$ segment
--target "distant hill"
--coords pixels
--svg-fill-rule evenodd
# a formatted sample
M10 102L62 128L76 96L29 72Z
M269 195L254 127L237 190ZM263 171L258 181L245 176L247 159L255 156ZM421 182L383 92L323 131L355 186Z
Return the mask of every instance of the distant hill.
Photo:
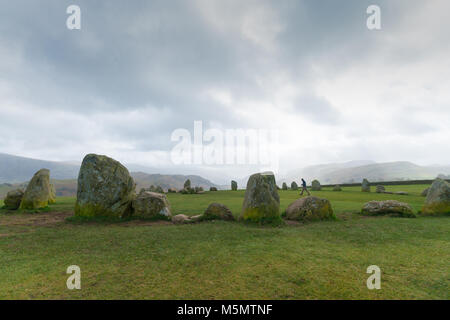
M322 180L325 178L331 173L339 171L339 170L352 168L375 164L375 161L365 160L361 160L357 161L352 161L341 163L320 164L303 168L297 169L288 173L288 180L291 179L290 181L286 181L283 178L280 183L285 182L289 183L293 181L299 181L303 177L305 180L310 181L314 179L319 179L319 176Z
M362 181L365 177L370 181L393 181L410 180L433 179L440 174L448 175L450 172L450 166L421 166L408 162L371 163L360 166L360 162L347 162L349 163L312 166L299 171L294 175L290 174L282 180L287 182L298 181L302 176L309 182L314 179L318 179L322 184L347 183L356 183Z
M206 190L213 186L218 188L218 186L208 180L197 175L171 175L153 174L149 174L141 172L132 172L131 174L136 183L136 190L138 191L142 188L147 188L152 185L157 186L161 186L165 190L171 188L182 189L186 180L190 179L192 188L196 186L202 187Z
M0 153L0 183L17 183L29 181L34 174L39 170L43 168L48 168L51 172L51 178L56 179L76 179L79 171L79 165L63 162L57 162L34 159Z
M410 162L400 162L378 163L367 160L340 163L324 164L293 170L283 177L275 177L279 186L285 181L289 186L292 181L299 181L302 176L309 184L313 179L317 179L324 184L349 183L359 183L364 177L372 181L392 181L411 180L434 179L439 175L450 176L450 166L420 166ZM42 168L48 168L51 172L51 178L54 182L58 196L72 196L76 194L78 172L80 165L74 162L59 162L34 159L0 153L0 197L4 196L8 191L29 181L35 172ZM148 187L151 185L160 186L164 189L172 188L181 189L186 179L191 179L191 186L200 186L206 189L213 186L223 189L230 189L229 184L219 186L210 181L198 175L193 175L146 173L140 170L157 170L153 168L148 168L134 165L130 165L130 169L138 172L130 172L137 185L137 191L144 187ZM239 189L244 189L249 176L245 176L241 179L237 179Z
M369 181L411 180L430 179L436 178L440 174L446 174L450 173L450 167L429 167L421 166L408 162L392 162L390 163L381 163L358 167L343 169L329 173L327 178L323 182L358 182L365 178L369 179Z
M76 195L77 185L77 181L80 165L76 163L66 162L57 162L34 159L5 154L0 153L0 198L4 197L8 191L17 188L25 188L27 183L35 173L42 168L46 168L50 170L52 182L55 186L57 196L72 196ZM212 186L219 187L210 181L197 175L181 175L159 174L150 174L142 172L130 172L135 181L137 191L144 187L148 188L151 185L160 186L164 189L172 188L181 189L187 179L191 179L191 186L202 186L205 190Z

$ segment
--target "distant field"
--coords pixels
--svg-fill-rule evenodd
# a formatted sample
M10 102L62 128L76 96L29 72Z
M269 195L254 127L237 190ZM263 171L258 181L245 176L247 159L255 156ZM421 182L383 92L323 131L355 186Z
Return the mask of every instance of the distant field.
M0 209L0 299L272 299L449 299L450 285L450 217L422 217L411 219L382 217L367 218L357 215L363 203L370 200L395 199L409 203L417 212L425 200L419 193L429 185L388 186L387 191L408 191L409 196L401 196L359 192L360 187L346 187L343 192L334 192L329 188L313 194L330 200L338 217L337 221L294 224L273 228L232 222L208 222L192 225L176 226L166 222L152 222L94 223L74 224L63 220L71 215L75 198L57 198L57 204L51 206L49 212L31 213L9 213ZM244 191L219 191L196 195L168 194L174 214L184 213L190 215L202 213L210 202L225 203L237 216L241 209ZM80 266L82 271L82 290L71 291L66 288L66 267L74 264ZM366 268L374 263L382 269L381 290L368 290L366 286ZM297 191L280 191L282 211L299 196Z

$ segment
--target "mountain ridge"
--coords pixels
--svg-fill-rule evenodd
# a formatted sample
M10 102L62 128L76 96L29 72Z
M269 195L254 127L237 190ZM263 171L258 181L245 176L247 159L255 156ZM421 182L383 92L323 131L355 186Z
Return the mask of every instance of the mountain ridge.
M293 170L282 177L277 177L277 181L280 186L285 181L289 186L292 181L298 181L303 177L309 183L314 179L318 179L322 184L359 183L364 178L374 181L391 181L433 179L440 174L450 175L450 166L420 166L408 161L400 161L379 163L369 160L356 160L342 163L321 164ZM73 161L61 162L35 159L0 153L0 184L8 183L17 185L29 181L35 172L42 168L48 168L51 172L51 178L59 183L62 194L73 194L74 184L78 176L80 164ZM193 186L200 186L206 189L212 186L224 189L229 189L228 184L216 184L198 174L176 174L130 171L137 185L137 190L152 185L159 185L165 189L171 188L182 189L185 179L190 179ZM249 174L239 179L235 179L238 183L240 189L245 188ZM156 171L157 169L143 166L129 165L135 169L146 169L150 171Z
M316 179L325 184L354 183L360 182L365 178L371 181L395 181L410 180L433 179L441 174L446 175L450 174L450 166L421 166L408 161L394 161L396 162L373 163L360 166L352 166L348 163L338 164L320 165L307 167L295 173L297 175L289 174L280 181L289 183L292 181L296 181L303 177L309 182Z
M58 196L71 196L75 195L77 186L77 181L80 165L75 162L62 162L42 160L23 157L0 153L0 185L2 185L2 190L0 194L2 196L13 187L24 187L26 184L39 169L46 168L50 170L51 178L55 185ZM213 186L218 187L217 185L209 180L198 175L165 174L138 172L130 172L130 174L136 182L136 190L138 191L142 188L147 188L151 185L160 186L164 189L172 188L181 189L187 179L191 179L191 186L200 186L206 189Z

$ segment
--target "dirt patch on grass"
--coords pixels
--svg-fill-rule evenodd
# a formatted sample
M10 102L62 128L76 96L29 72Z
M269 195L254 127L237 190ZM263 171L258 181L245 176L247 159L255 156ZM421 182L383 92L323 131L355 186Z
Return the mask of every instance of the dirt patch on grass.
M50 226L62 223L64 223L65 219L73 215L73 212L51 212L47 213L43 213L27 214L25 213L21 214L7 215L3 215L0 219L0 225L3 226Z
M286 220L288 219L284 220L285 224L289 226L300 226L304 224L298 221L292 220Z
M359 214L361 213L353 212L341 212L343 213L336 214L336 215L338 219L343 221L359 219L363 219L372 218L371 216L366 216Z
M69 223L66 219L74 216L74 211L66 211L62 212L30 213L24 213L4 214L0 215L0 227L5 227L0 234L0 238L8 237L24 233L34 232L39 228L50 228L63 226L72 227L76 227L77 224ZM173 225L173 223L169 221L159 220L155 221L143 220L127 220L129 221L117 222L98 222L94 221L81 223L81 225L103 225L105 226L110 225L122 227L149 226L148 227L154 226Z
M3 237L7 237L11 235L12 234L6 233L4 234L0 234L0 238Z
M124 223L119 223L118 226L128 227L139 226L152 226L169 225L173 225L173 223L169 221L161 220L152 221L138 220L130 220L132 221L122 222Z

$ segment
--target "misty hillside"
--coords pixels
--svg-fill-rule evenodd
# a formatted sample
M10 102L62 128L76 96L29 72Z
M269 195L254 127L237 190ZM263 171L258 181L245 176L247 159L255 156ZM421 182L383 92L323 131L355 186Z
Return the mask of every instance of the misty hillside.
M190 178L192 188L193 187L200 186L207 190L212 186L221 188L208 180L196 175L172 175L150 174L140 172L136 173L131 171L131 175L136 183L136 193L142 188L147 188L152 185L157 186L161 186L166 192L168 188L182 189L185 181ZM51 179L51 181L55 187L57 196L76 196L77 188L77 179L64 179L66 180ZM4 198L9 191L19 188L21 189L25 189L27 184L27 182L15 183L0 183L0 199Z
M54 179L76 179L79 171L79 165L63 162L57 162L33 159L0 153L0 183L16 183L28 181L37 171L43 168L48 168L51 172L51 177Z
M324 183L346 182L358 182L365 178L369 179L369 181L385 181L408 180L433 179L437 177L438 174L448 174L450 171L450 167L429 167L421 166L408 162L394 162L390 163L385 163L375 164L351 168L343 169L331 172L324 181Z
M57 196L72 196L76 195L77 185L77 179L80 166L75 163L59 162L47 161L27 158L0 153L0 197L3 198L7 192L15 188L25 188L26 184L37 171L43 168L50 169L52 182L55 186ZM141 172L130 172L136 183L136 190L138 191L144 187L148 188L151 185L160 186L164 189L172 188L181 189L187 179L191 179L191 186L202 186L205 190L212 186L217 186L212 182L197 175L181 175L159 174L149 174Z
M372 181L387 181L433 179L439 174L450 175L450 166L420 166L410 162L376 163L372 161L363 160L342 163L324 164L293 170L284 177L277 177L277 182L280 187L283 182L290 184L293 180L299 182L302 176L309 184L313 179L317 179L323 184L347 183L360 182L364 177ZM57 162L33 159L0 153L0 197L12 188L10 185L1 185L7 183L16 185L29 181L35 172L42 168L48 168L51 172L51 178L54 182L58 196L70 196L75 195L79 168L79 164L67 162ZM164 189L172 188L181 189L186 179L190 178L192 186L200 186L207 190L212 186L221 188L209 180L198 175L164 174L137 172L130 172L137 185L137 192L143 187L147 187L151 185L160 186ZM239 189L245 188L249 175L237 180ZM229 184L221 187L229 190Z
M191 186L193 187L197 186L202 187L207 190L212 186L218 187L215 184L208 180L197 175L170 175L154 174L150 174L139 172L132 172L131 174L136 184L136 190L138 191L142 188L147 188L151 185L157 186L161 186L165 190L170 188L183 189L184 183L188 178L191 182Z
M352 161L341 163L320 164L318 165L310 166L291 171L287 176L293 181L300 180L302 177L308 180L316 179L318 177L325 177L329 174L338 170L351 168L363 166L368 165L375 164L375 161L365 160L360 160L358 161ZM284 179L281 180L284 182Z
M317 179L323 184L350 183L359 182L366 178L370 181L393 181L410 180L433 179L442 174L446 175L450 174L450 166L421 166L408 162L373 163L369 164L361 165L357 162L349 162L349 163L312 166L299 171L294 175L290 174L287 178L281 180L286 182L297 181L303 176L309 184L312 179Z

